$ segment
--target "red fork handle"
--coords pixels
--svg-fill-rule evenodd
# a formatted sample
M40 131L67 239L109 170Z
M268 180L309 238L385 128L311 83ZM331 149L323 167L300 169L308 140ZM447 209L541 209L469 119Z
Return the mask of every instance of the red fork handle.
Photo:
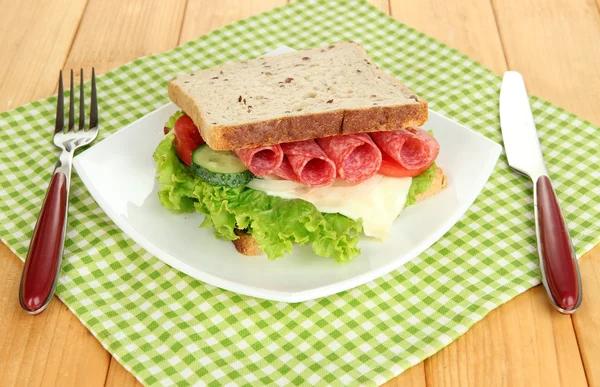
M21 305L26 312L33 314L39 313L47 306L53 295L61 264L67 214L68 190L69 178L61 171L56 171L51 181L35 228L26 259L22 277L19 296Z
M573 313L579 306L582 298L581 283L577 261L571 242L568 230L549 177L543 175L538 178L535 184L537 212L538 244L543 279L549 296L557 309L563 313Z

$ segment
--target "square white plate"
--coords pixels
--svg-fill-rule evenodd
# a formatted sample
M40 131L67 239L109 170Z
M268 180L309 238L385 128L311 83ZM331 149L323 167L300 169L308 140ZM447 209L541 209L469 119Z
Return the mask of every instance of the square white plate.
M385 243L365 239L358 242L363 253L348 264L339 264L330 259L315 256L310 248L296 246L292 255L272 261L263 256L249 257L238 254L232 243L215 239L211 230L198 228L203 216L199 214L186 214L176 215L161 207L157 194L156 170L152 155L159 142L163 139L163 125L178 108L171 103L144 117L90 148L75 158L75 169L98 204L119 227L136 242L167 264L200 280L231 291L266 299L290 302L298 302L325 296L355 287L377 278L404 264L428 248L453 226L472 204L491 174L501 151L500 145L473 131L432 111L424 128L433 131L441 149L437 162L448 177L448 187L439 194L404 210L393 226L390 239Z
M151 113L95 145L76 157L74 163L75 169L96 201L107 214L129 237L165 263L197 279L228 290L255 297L278 301L297 302L318 298L346 290L375 279L401 266L425 250L446 233L468 209L482 189L493 169L501 151L500 145L473 131L432 111L424 128L433 132L441 148L437 163L448 177L448 187L439 194L404 210L394 224L387 242L383 243L365 238L358 243L363 253L348 264L339 264L331 259L316 256L309 247L296 247L291 255L272 261L263 256L249 257L238 254L232 243L215 239L211 230L198 228L204 216L196 213L176 215L161 207L157 193L156 171L152 155L159 142L163 139L163 127L168 119L178 108L171 103ZM281 48L271 55L290 50Z

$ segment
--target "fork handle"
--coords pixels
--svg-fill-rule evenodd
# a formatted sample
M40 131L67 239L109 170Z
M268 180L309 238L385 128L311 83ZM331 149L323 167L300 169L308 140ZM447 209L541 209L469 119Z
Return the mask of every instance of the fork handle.
M71 170L71 164L73 153L68 151L63 151L59 159L47 191L33 234L26 259L21 281L19 296L21 306L27 313L36 314L44 310L52 298L60 270L66 229L68 209L68 200Z
M538 246L543 282L551 301L557 310L566 314L573 313L579 307L582 297L581 282L578 265L565 220L560 209L559 203L548 176L542 175L535 181L534 189Z

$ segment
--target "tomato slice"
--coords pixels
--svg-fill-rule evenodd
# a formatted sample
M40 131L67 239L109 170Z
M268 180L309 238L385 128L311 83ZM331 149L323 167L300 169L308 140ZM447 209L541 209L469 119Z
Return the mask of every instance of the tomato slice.
M174 142L175 148L180 159L183 162L187 165L190 166L192 162L192 153L197 147L193 140L188 137L179 137L175 136Z
M425 172L433 163L418 169L411 170L407 169L398 163L382 151L382 161L381 166L378 172L380 174L391 177L403 178L404 177L414 177L419 175Z
M189 166L192 162L192 152L200 145L204 143L204 141L201 136L199 130L188 115L182 115L176 122L174 128L175 137L174 144L178 155L182 162Z
M198 146L204 143L204 141L202 138L197 126L196 126L192 120L188 115L184 114L176 122L174 127L176 136L185 137L190 137Z

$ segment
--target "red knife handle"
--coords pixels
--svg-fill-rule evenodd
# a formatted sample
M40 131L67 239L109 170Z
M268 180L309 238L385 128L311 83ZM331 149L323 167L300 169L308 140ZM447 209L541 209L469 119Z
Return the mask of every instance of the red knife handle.
M538 239L538 245L540 254L542 273L551 300L562 313L573 313L580 304L582 295L578 265L570 239L569 233L556 196L549 178L543 175L536 180L536 191Z
M47 305L53 295L61 264L67 213L68 191L68 177L62 171L56 171L50 183L30 244L21 281L20 294L21 306L29 313L33 314L41 312Z

